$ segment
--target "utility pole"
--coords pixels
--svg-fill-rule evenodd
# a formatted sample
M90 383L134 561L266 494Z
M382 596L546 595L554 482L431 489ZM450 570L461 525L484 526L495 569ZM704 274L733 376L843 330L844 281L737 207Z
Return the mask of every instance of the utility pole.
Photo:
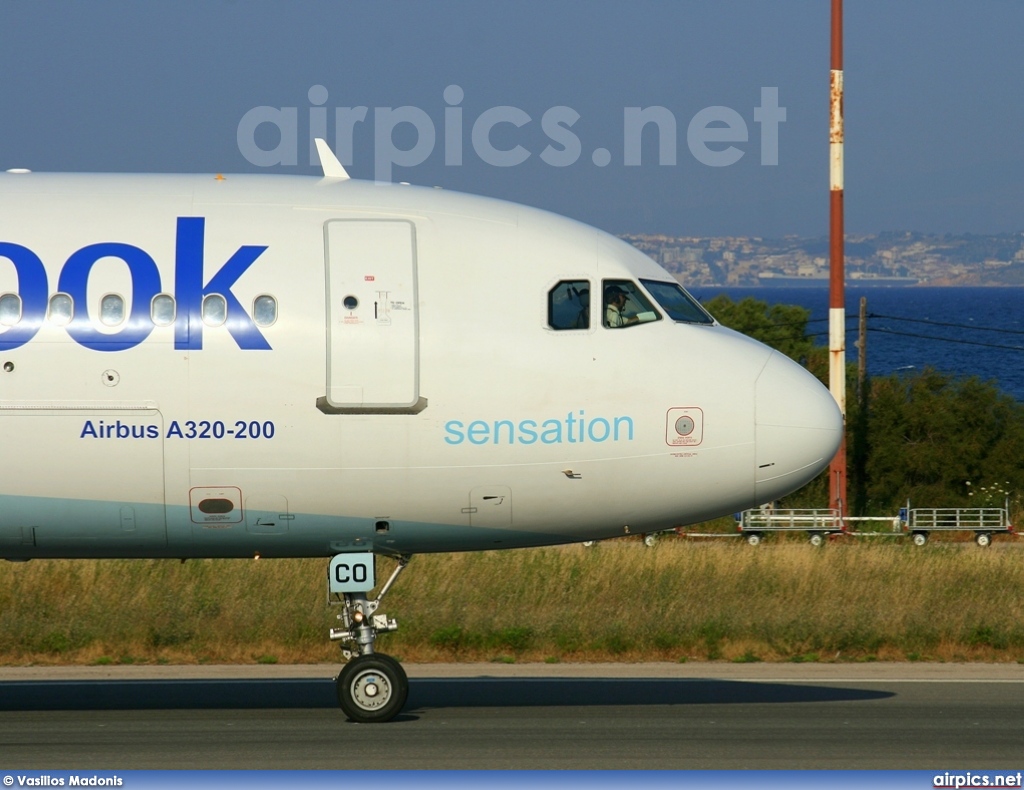
M867 297L861 296L859 307L858 338L856 345L858 349L858 378L857 401L859 408L863 408L865 403L865 387L867 364L866 338L867 324Z
M842 0L832 0L831 17L830 124L830 294L829 307L830 390L844 417L844 435L838 452L830 465L830 506L839 510L842 516L847 515L847 475L845 429L846 406L845 341L844 205L844 147L843 98L843 33Z
M868 420L868 402L869 398L867 372L867 297L860 297L858 337L856 344L858 351L857 407L855 420L851 426L852 445L850 455L850 462L854 482L851 506L847 508L848 512L856 516L863 516L867 498L866 489L866 468Z

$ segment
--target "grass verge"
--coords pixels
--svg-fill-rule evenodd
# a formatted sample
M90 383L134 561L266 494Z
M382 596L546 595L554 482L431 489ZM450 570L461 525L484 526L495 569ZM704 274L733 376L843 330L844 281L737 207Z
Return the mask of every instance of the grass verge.
M611 541L589 549L580 546L467 554L416 556L382 608L400 621L400 631L380 638L378 648L407 661L644 661L648 660L803 661L1024 661L1024 564L1016 546L983 551L969 545L828 545L818 550L799 542L757 547L664 539L652 550L635 541ZM326 560L263 560L174 560L45 561L0 565L0 663L285 663L338 661L338 651L325 637L337 611L326 602ZM391 561L379 561L378 578L386 578Z

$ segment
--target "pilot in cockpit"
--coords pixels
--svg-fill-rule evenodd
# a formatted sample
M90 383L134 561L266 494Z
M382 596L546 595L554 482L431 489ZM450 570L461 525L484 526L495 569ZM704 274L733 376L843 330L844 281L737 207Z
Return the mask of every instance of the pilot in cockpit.
M624 311L627 300L627 294L623 289L615 285L611 285L604 290L605 314L605 326L611 328L622 327L639 322L637 316L626 317Z

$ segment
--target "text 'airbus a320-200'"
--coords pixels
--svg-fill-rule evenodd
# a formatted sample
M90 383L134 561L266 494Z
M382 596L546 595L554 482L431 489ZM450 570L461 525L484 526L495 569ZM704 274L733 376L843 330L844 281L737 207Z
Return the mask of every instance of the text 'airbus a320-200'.
M328 558L329 588L342 605L342 627L330 631L349 659L337 678L339 704L356 721L387 721L405 702L409 684L399 662L374 650L376 636L397 626L379 611L380 600L413 554L555 545L663 530L720 516L776 499L813 479L839 448L843 420L831 395L805 369L774 350L720 325L664 270L634 248L601 231L537 209L447 191L351 180L322 140L323 177L0 173L0 558ZM373 598L375 555L398 558L397 569Z

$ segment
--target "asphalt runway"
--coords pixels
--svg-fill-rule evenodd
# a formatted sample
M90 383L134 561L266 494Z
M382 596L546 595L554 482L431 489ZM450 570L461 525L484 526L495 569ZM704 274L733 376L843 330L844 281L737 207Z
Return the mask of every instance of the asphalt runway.
M336 707L333 682L319 668L312 677L284 670L269 678L223 668L213 677L142 677L114 672L59 679L0 673L0 766L38 770L197 768L360 769L503 768L531 769L886 768L1019 770L1024 756L1024 667L1006 664L994 672L960 671L946 665L888 671L886 667L763 665L749 668L710 664L701 667L625 666L602 672L590 667L462 668L456 672L410 668L410 699L399 719L384 725L354 725Z

